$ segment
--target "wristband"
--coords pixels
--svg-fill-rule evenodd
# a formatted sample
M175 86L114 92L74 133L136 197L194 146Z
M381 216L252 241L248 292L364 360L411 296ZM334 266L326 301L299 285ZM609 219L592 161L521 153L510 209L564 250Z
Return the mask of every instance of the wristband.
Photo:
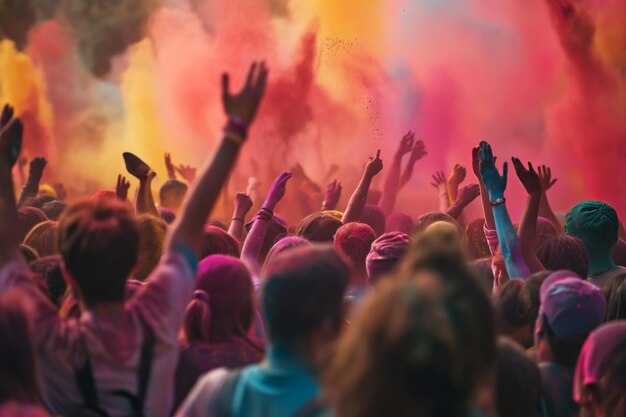
M243 218L235 217L236 218L232 218L231 221L239 221L244 222L244 219Z
M237 117L230 117L224 129L230 131L236 132L238 134L243 138L247 137L248 128L248 124L241 119Z
M492 201L490 201L491 206L493 207L505 204L506 203L506 199L504 198L499 198Z
M243 143L244 139L244 138L237 133L229 130L225 129L224 133L224 139L233 143L238 146L239 146Z

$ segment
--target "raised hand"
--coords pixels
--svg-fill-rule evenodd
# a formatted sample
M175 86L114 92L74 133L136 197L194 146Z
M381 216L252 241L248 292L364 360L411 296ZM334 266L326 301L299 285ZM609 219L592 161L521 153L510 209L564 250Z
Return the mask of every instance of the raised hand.
M165 153L164 156L165 163L168 176L169 179L176 179L175 167L174 166L171 159L171 154L169 153Z
M480 145L478 154L479 160L480 172L491 202L504 198L504 192L506 188L508 171L508 163L503 163L503 171L501 176L495 165L495 159L493 155L491 147L488 143L483 141Z
M480 188L478 184L468 184L460 189L457 197L457 201L464 205L468 205L480 195Z
M325 197L322 206L324 210L331 210L335 209L337 205L341 195L342 187L341 183L336 180L330 182L327 187L325 193Z
M10 168L17 162L22 147L23 125L19 118L14 118L14 109L9 105L5 105L0 116L0 157L5 158L3 162L6 162Z
M35 157L30 161L29 168L29 178L39 183L42 177L45 168L47 164L47 160L42 157Z
M552 178L551 168L545 165L538 166L538 175L541 183L542 191L546 192L557 182L557 178L553 179Z
M409 131L409 132L405 134L402 138L396 154L398 157L402 157L402 156L411 152L412 152L414 144L414 139L415 135L413 132Z
M197 168L187 165L182 165L182 164L175 168L175 169L178 174L189 184L193 183L195 179L197 170L195 169Z
M456 164L453 168L452 172L448 181L451 186L458 187L464 180L466 176L466 168L460 165L461 164Z
M247 194L243 192L238 192L235 197L234 205L235 207L235 218L243 219L248 212L252 208L253 204L252 198Z
M447 181L445 175L443 171L437 171L436 173L432 175L432 180L431 185L436 188L439 189L447 187Z
M263 97L266 85L268 70L263 61L258 65L255 61L250 67L246 81L243 88L236 94L230 93L230 79L227 73L222 74L222 99L224 110L230 120L236 123L245 125L240 127L246 129L255 118L259 105Z
M428 154L427 153L423 140L417 140L414 144L411 155L411 161L414 162L418 161Z
M120 175L119 174L117 178L116 189L116 198L122 201L127 201L128 191L130 187L130 182L126 180L125 176Z
M383 167L383 162L380 158L380 152L381 154L380 148L377 152L375 159L370 157L365 169L365 173L371 178L373 177L382 171Z
M263 205L263 208L269 209L273 211L275 207L278 203L284 196L286 191L286 184L291 177L292 177L292 173L288 172L283 172L275 179L272 185Z
M528 194L533 194L540 193L542 189L541 181L539 176L532 166L532 163L528 162L528 169L525 168L520 159L513 157L512 161L517 175Z

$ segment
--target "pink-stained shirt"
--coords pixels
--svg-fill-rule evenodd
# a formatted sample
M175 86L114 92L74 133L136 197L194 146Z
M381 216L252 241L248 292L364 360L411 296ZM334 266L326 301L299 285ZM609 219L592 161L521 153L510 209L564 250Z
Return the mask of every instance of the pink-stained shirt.
M29 293L34 304L34 337L38 359L38 368L41 375L44 401L53 414L68 416L89 416L94 414L82 409L83 399L75 380L75 369L79 369L85 356L81 349L80 336L82 332L89 354L100 405L112 417L132 416L133 412L129 399L112 393L116 390L124 390L137 396L138 382L138 371L143 337L140 316L153 331L156 339L150 379L144 405L145 416L154 417L168 417L172 411L174 387L174 377L178 356L178 332L182 322L185 309L191 297L194 286L195 273L192 264L182 251L165 254L143 287L124 304L124 312L128 325L116 333L115 337L127 341L132 353L124 360L114 356L106 347L107 338L100 329L108 329L110 334L116 331L115 325L102 317L97 318L88 311L83 312L79 319L62 319L55 308L35 284L25 262L21 259L16 259L0 270L0 291L17 286Z

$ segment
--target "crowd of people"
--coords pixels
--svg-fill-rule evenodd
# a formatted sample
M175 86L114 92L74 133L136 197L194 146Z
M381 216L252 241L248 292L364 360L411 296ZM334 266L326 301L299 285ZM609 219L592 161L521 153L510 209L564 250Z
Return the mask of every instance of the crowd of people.
M129 180L120 174L115 190L103 190L82 201L66 203L64 189L40 184L47 160L32 158L21 193L15 193L13 174L19 164L23 126L10 105L4 107L0 121L0 416L195 417L207 416L338 417L402 416L441 417L626 417L626 267L626 234L613 207L598 201L581 201L561 219L551 209L547 192L555 184L550 168L512 159L513 170L529 196L520 223L514 225L507 209L508 162L498 169L492 147L484 141L472 150L473 172L478 183L460 187L468 172L457 164L449 178L437 171L432 184L438 191L439 212L403 213L395 211L396 196L412 177L414 164L426 154L425 144L408 131L384 171L380 152L368 161L344 211L338 207L342 184L332 177L321 200L309 199L295 208L281 202L297 178L299 191L320 187L299 171L278 174L264 199L256 193L237 193L230 225L209 219L246 139L264 95L268 72L264 63L254 63L240 92L231 93L228 75L224 75L222 101L227 122L215 154L202 169L173 165L168 154L165 158L169 179L160 189L157 204L150 188L156 172L135 154L123 154L129 177L140 185L134 202L128 202ZM479 197L485 217L469 222L463 209ZM385 172L383 192L370 190L373 178ZM317 204L295 222L293 214Z

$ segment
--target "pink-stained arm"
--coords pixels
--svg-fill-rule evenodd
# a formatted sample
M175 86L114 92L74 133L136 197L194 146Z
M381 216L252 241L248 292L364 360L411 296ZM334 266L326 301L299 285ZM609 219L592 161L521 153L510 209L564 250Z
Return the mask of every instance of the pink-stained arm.
M547 192L557 181L557 179L552 179L551 168L544 165L538 166L538 175L540 179L541 187L541 192L539 210L539 215L551 221L559 234L564 233L563 225L555 214L551 207L547 196Z
M447 181L443 172L444 171L437 171L432 177L433 182L430 184L438 191L438 195L439 211L445 213L446 213L450 207L450 201L448 191Z
M236 194L234 205L234 209L233 216L231 220L229 228L228 233L236 239L241 241L243 236L243 230L247 213L249 212L253 205L252 200L248 194L241 192Z
M29 166L29 174L20 194L17 205L20 207L26 203L31 198L37 196L39 189L39 185L45 168L47 164L46 158L40 157L36 157L31 160Z
M452 204L447 211L450 216L458 220L461 216L465 208L480 195L480 189L478 184L470 184L465 186L459 191L453 205Z
M399 185L401 170L402 158L408 153L412 151L414 144L414 134L410 130L401 140L397 150L394 156L393 161L387 175L379 206L385 215L388 216L392 214L396 201Z
M372 179L376 175L383 169L383 162L380 158L380 150L378 150L375 158L370 158L364 170L360 181L349 201L345 212L344 213L342 220L344 224L352 222L358 221L366 204L368 194Z
M159 218L159 214L154 201L151 185L153 180L156 175L155 171L150 171L146 177L139 178L139 187L137 195L136 210L138 214L149 214Z
M427 155L424 142L421 140L415 141L415 143L408 162L402 175L400 179L399 185L399 189L402 189L410 180L412 176L414 169L415 163Z
M325 197L322 204L322 211L329 210L334 210L338 203L341 196L342 191L342 187L341 183L335 180L330 182L327 187L325 193Z

